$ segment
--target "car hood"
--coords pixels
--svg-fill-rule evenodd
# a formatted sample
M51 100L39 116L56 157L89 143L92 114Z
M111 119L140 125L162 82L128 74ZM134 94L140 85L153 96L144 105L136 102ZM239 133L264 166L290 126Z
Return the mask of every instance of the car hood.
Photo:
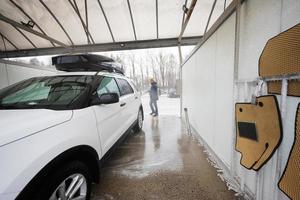
M15 141L25 137L39 132L65 122L72 118L73 111L71 110L61 111L57 111L45 109L27 109L22 110L0 110L0 147L7 144Z

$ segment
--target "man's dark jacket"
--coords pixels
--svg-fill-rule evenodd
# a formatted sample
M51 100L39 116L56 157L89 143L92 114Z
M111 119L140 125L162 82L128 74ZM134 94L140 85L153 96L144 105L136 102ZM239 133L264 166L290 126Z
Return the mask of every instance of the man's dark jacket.
M158 100L158 89L157 84L158 83L154 82L152 83L151 84L150 95L150 99L153 100Z

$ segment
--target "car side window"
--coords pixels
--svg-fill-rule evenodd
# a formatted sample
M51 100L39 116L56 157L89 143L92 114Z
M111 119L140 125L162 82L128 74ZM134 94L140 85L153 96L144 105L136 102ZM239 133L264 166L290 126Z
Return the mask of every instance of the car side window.
M120 92L118 86L115 81L114 78L110 77L104 77L101 82L100 85L97 90L98 96L101 97L99 96L105 93L117 93L120 97Z
M134 90L133 89L127 81L123 79L119 79L118 77L117 82L117 83L120 89L121 96L129 94L134 93Z

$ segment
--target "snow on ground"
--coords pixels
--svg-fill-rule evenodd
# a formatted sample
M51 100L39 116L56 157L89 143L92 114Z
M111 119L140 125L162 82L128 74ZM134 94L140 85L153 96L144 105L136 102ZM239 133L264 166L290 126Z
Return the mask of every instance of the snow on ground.
M165 95L161 95L160 97L159 95L158 106L159 115L169 115L180 116L180 98L170 98ZM142 102L144 110L145 115L150 115L148 114L152 112L151 111L149 104L150 99L149 94L146 94L142 96Z

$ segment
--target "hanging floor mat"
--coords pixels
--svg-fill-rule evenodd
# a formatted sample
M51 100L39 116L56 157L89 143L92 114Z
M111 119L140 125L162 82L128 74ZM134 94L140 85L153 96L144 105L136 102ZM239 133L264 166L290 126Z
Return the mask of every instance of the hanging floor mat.
M295 200L300 200L300 105L299 103L296 115L295 130L295 137L292 149L290 153L288 161L286 167L282 176L278 184L280 189L288 196L292 199Z
M300 24L297 25L285 31L270 39L265 46L259 60L259 74L261 77L294 74L300 73Z
M249 169L259 170L271 157L281 142L282 136L281 120L277 100L273 94L269 96L261 96L256 99L256 104L244 103L237 103L235 107L236 123L236 128L237 132L236 139L236 150L240 152L242 156L240 163L245 167Z
M289 80L288 83L287 95L290 96L296 96L300 97L300 80ZM268 89L268 93L271 94L281 94L281 85L282 87L281 81L268 81L267 83Z

